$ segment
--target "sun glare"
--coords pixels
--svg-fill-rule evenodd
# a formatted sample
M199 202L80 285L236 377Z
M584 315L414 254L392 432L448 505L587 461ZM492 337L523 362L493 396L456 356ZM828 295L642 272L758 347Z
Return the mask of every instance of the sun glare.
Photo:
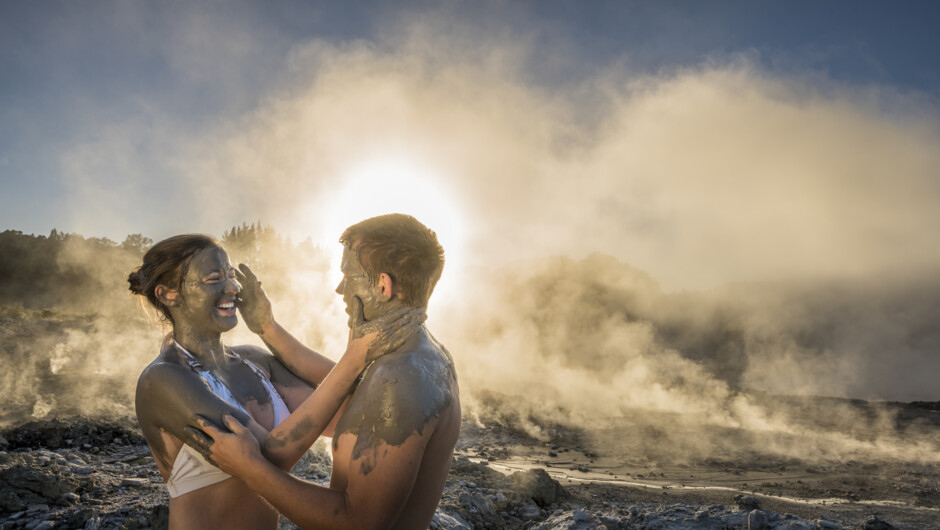
M445 250L446 262L445 271L435 291L434 299L450 296L453 272L460 267L463 242L463 233L460 209L451 191L447 188L443 177L407 159L387 157L373 159L352 168L343 180L344 186L312 206L309 216L318 228L314 237L328 248L334 248L332 269L337 283L340 278L339 268L340 250L338 239L345 228L363 219L390 213L402 213L411 215L436 232L439 240Z

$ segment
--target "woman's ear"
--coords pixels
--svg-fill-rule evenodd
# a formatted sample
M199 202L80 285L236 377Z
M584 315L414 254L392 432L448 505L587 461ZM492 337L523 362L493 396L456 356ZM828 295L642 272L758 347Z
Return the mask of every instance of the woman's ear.
M391 277L385 273L381 273L378 280L379 298L382 302L388 302L394 295L394 286Z
M155 288L155 294L157 299L167 307L173 307L177 305L178 290L171 289L166 286L161 284Z

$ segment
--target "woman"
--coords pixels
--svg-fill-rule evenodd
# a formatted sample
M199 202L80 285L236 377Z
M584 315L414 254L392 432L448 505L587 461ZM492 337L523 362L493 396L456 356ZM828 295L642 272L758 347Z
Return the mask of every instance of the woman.
M194 440L193 415L202 415L222 425L222 415L229 414L243 422L261 443L268 460L288 470L321 433L332 434L327 428L359 373L365 368L367 355L370 360L403 340L403 330L416 329L422 316L398 314L379 322L365 322L361 315L350 319L351 334L347 350L338 365L302 345L273 321L272 311L259 282L244 265L241 272L233 268L220 244L211 237L200 235L178 235L157 243L144 255L143 264L128 276L131 292L144 296L173 326L158 357L141 373L136 393L136 409L141 428L169 491L170 528L276 528L279 514L238 479L221 472L200 454ZM258 346L224 346L220 336L237 325L236 306L241 310L252 330L273 329L262 337L278 358ZM397 338L382 330L397 328ZM245 292L238 280L246 284Z

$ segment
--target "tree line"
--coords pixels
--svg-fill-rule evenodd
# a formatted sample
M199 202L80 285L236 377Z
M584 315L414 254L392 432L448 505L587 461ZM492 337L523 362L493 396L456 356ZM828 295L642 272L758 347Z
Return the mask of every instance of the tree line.
M75 233L67 233L52 229L48 235L25 234L17 230L0 231L0 305L19 305L31 309L55 307L69 310L97 312L100 308L126 304L129 299L126 280L128 273L140 264L145 253L155 242L142 234L130 234L120 243L108 238L83 236ZM272 257L290 255L311 258L320 263L326 262L323 251L308 239L296 245L270 227L259 223L243 223L223 232L220 242L229 253L234 263L244 262L260 273L271 267Z

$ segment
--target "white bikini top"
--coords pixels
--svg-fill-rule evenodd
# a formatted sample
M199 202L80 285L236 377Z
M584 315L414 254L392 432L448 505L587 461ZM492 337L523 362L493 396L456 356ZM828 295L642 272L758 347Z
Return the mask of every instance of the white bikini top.
M188 445L184 444L177 455L169 478L166 485L170 498L174 498L228 479L231 476L223 472L209 462L200 454ZM174 344L181 353L180 357L209 386L213 393L240 410L247 413L244 407L225 384L213 372L203 369L199 361L178 343L174 340ZM228 348L226 354L245 364L258 376L269 395L274 411L274 426L279 425L290 413L282 398L274 387L266 373L253 363Z

